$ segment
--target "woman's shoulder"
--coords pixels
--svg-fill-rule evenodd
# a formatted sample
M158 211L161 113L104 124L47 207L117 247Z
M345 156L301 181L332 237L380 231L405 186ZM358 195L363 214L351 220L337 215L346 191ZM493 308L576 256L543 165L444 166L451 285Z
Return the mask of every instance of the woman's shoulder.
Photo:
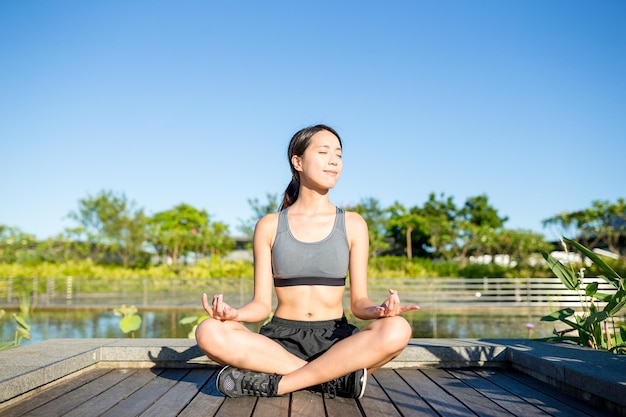
M279 218L280 212L274 212L266 214L264 216L259 219L257 223L257 228L260 224L261 226L270 224L277 223Z
M345 216L346 227L350 230L366 228L364 229L367 230L367 225L363 217L357 212L344 210Z
M364 222L363 218L358 212L354 211L350 211L346 209L341 209L344 211L345 215L346 221L359 222Z
M279 212L270 213L265 215L260 219L258 221L256 225L256 230L255 228L256 233L269 233L273 236L275 234L278 226Z

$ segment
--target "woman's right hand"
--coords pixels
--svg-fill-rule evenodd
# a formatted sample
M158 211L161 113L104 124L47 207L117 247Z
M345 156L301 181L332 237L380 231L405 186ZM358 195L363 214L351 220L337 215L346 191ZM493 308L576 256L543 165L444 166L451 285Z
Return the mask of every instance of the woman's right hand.
M206 293L204 293L202 299L202 303L205 310L212 318L223 321L230 320L237 320L238 316L238 310L230 306L223 301L223 294L217 294L213 296L212 304L209 304L208 297Z

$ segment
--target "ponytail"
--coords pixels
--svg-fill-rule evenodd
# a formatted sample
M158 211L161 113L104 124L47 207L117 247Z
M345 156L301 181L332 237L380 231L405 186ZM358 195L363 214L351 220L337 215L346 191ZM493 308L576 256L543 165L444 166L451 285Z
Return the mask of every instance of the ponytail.
M297 199L299 195L300 185L298 180L294 177L289 184L286 189L283 196L283 200L279 210L283 210L293 204Z

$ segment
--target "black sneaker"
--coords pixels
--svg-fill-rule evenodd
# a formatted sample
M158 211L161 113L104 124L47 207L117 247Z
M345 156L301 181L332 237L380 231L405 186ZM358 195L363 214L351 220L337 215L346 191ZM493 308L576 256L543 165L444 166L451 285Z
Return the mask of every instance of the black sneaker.
M344 376L328 382L321 385L322 391L327 394L332 398L336 396L350 398L359 399L363 397L365 390L367 378L367 371L365 368L353 372Z
M226 396L231 398L244 396L271 397L277 396L278 383L282 377L281 375L256 372L225 366L219 373L216 381L217 389Z

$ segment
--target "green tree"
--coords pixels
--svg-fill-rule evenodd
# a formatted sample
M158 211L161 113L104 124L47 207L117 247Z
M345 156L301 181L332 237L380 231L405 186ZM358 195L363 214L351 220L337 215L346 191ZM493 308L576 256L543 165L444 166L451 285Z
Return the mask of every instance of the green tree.
M415 247L417 250L418 256L423 254L424 240L424 220L418 206L408 209L401 204L397 202L387 209L389 214L389 228L391 236L398 242L404 242L404 252L408 259L412 259Z
M90 253L90 243L85 241L70 238L77 233L68 228L65 233L38 242L37 247L38 256L42 262L55 263L61 263L76 260L80 260L88 258Z
M473 197L468 197L463 207L459 211L459 217L467 221L472 224L483 227L489 227L495 229L501 228L508 219L508 217L500 217L497 210L489 204L488 198L485 194Z
M115 261L118 256L124 266L128 266L131 260L137 257L141 251L141 247L146 237L146 218L142 209L136 209L134 202L128 200L124 193L118 194L111 191L102 191L95 196L90 196L80 200L78 210L70 213L68 217L79 224L78 228L73 229L73 233L76 238L85 240L91 243L93 249L91 253L94 261L101 261L107 254Z
M407 225L407 239L416 232L421 239L419 243L423 249L433 257L449 260L457 259L462 262L466 262L470 254L493 254L496 248L493 237L508 218L499 216L497 210L490 205L486 194L468 198L462 207L457 207L452 196L438 195L430 193L422 208L416 207L405 213L400 210L398 219L404 218L401 222Z
M350 208L361 215L364 219L368 226L369 242L370 256L377 256L389 249L390 245L387 239L387 232L389 220L389 212L381 207L379 200L371 197L362 200L355 206Z
M246 221L242 221L238 228L245 236L252 238L256 224L261 218L267 214L277 212L280 204L278 194L267 193L266 196L267 202L263 205L258 198L247 199L248 203L254 214Z
M611 251L624 259L626 254L620 252L620 241L626 240L626 200L619 197L615 203L605 200L595 200L591 202L591 207L572 212L563 212L543 221L544 227L555 226L560 229L562 235L577 236L574 240L588 248L593 248L604 245Z
M517 229L519 230L503 229L498 232L495 237L495 244L497 252L509 255L511 261L518 265L528 265L534 253L550 252L551 246L542 235L529 230Z
M204 244L205 250L202 252L207 254L207 250L211 257L224 256L229 251L233 249L235 245L235 241L229 236L229 228L224 222L209 222L204 239Z
M36 250L36 241L35 236L24 232L18 228L4 225L0 225L0 262L7 263L30 263L34 262L39 258Z
M499 232L508 218L499 216L497 210L489 204L488 198L485 194L477 196L468 197L464 205L457 212L455 220L455 228L457 232L457 238L455 248L455 256L460 259L465 259L470 252L476 255L488 254L494 257L497 251L497 241Z
M199 210L185 203L181 203L172 209L156 213L149 220L149 229L150 241L158 253L160 253L163 259L170 257L173 264L177 264L180 257L186 255L188 251L199 250L202 246L202 241L209 223L209 218L208 213L204 210Z
M457 217L458 210L451 196L447 197L442 193L438 199L435 193L431 193L428 198L423 207L419 212L423 220L424 228L424 233L426 236L426 245L429 251L435 257L439 257L449 261L454 256L459 237L459 223Z

